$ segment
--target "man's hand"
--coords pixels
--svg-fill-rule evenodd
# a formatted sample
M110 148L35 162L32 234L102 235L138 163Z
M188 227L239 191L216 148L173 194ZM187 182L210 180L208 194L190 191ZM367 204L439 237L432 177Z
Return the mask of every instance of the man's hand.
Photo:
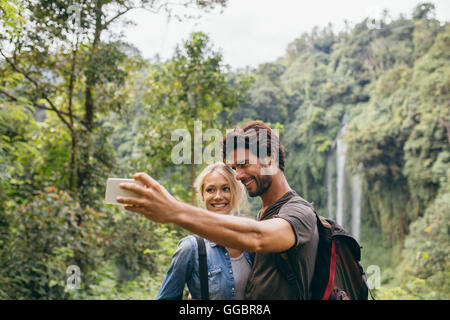
M155 180L145 173L137 173L132 177L136 180L141 182L144 186L144 187L131 183L124 183L120 184L120 188L131 191L143 196L143 198L127 197L118 197L117 202L124 204L124 208L127 210L139 213L143 215L154 222L165 223L173 222L178 208L182 204L172 197L168 191Z

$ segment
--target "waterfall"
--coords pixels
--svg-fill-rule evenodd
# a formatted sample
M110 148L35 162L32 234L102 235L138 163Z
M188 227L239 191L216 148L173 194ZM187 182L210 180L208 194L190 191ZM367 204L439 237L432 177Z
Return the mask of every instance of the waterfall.
M328 216L331 220L333 217L333 168L333 157L336 153L336 222L345 228L351 227L351 232L355 239L360 240L361 209L362 195L362 164L359 164L357 168L352 170L352 176L347 179L346 156L347 146L342 137L346 130L347 119L347 115L344 115L341 128L333 142L332 147L327 157L326 170L327 204ZM351 221L351 226L346 225Z
M342 139L342 136L345 132L346 125L347 119L347 115L344 115L341 128L338 134L337 139L336 147L337 159L337 180L336 184L337 188L337 200L336 222L342 226L344 225L345 199L345 172L346 150L347 148L345 143Z
M361 209L362 191L362 177L361 173L362 169L362 164L360 163L355 171L352 176L352 234L358 242L360 239Z
M333 184L332 186L333 177L332 164L334 147L335 143L333 143L333 145L332 150L328 153L326 167L326 175L327 197L327 201L328 217L329 219L333 219Z

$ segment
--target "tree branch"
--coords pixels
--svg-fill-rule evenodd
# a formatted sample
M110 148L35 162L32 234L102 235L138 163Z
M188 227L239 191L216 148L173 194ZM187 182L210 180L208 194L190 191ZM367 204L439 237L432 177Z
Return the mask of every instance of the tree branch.
M18 98L14 96L10 93L2 89L0 89L0 94L2 94L10 100L16 102L17 102L26 106L26 104L22 103ZM45 105L37 103L38 102L32 102L32 105L37 108L46 110L50 111L54 111L53 109ZM59 111L62 112L60 113L66 116L70 116L70 114L63 111ZM78 118L74 117L72 117L76 120L80 120Z
M138 7L126 7L126 9L120 12L119 12L114 16L110 19L104 22L103 29L107 29L108 25L121 16L125 14L131 10L136 8Z
M0 48L0 53L11 67L17 72L25 76L25 78L29 80L40 92L42 97L47 101L50 106L50 110L54 111L63 123L73 132L73 128L69 122L64 118L63 113L65 112L60 111L53 103L49 97L43 92L38 82L32 78L29 74L22 70L4 54L2 50Z

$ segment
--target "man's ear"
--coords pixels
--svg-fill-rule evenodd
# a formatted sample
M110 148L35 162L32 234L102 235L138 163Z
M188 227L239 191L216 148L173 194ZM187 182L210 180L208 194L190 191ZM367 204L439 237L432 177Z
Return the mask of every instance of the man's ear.
M278 168L278 167L275 160L272 156L266 156L265 159L260 162L261 166L261 175L274 175L276 172Z

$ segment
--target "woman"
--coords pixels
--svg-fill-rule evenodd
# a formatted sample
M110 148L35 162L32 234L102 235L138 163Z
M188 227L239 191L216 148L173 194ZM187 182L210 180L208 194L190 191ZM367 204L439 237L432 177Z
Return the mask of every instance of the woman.
M204 239L207 253L209 295L210 299L220 300L243 299L246 284L251 271L251 262L249 254L232 248L226 248ZM196 179L195 185L199 198L206 209L219 214L231 214L235 212L239 213L239 207L246 201L246 195L242 184L236 180L234 171L222 162L208 165ZM186 283L193 299L201 298L197 240L192 234L182 239L179 243L178 248L174 254L171 263L156 299L181 299Z

